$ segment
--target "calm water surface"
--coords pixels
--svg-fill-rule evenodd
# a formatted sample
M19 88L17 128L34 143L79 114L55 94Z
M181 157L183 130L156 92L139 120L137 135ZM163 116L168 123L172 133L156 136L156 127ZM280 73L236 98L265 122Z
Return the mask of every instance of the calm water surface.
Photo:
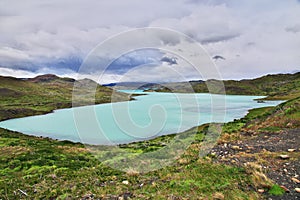
M145 93L146 95L135 97L136 101L114 103L57 110L49 114L8 120L0 122L0 127L30 135L41 136L64 140L68 140L90 144L103 144L126 143L134 141L149 139L161 135L174 133L183 131L200 124L211 122L226 122L243 117L249 109L261 107L278 105L282 101L268 101L264 103L258 103L253 100L261 96L218 95L204 94L153 93ZM123 91L127 93L132 91ZM135 91L136 93L141 91Z

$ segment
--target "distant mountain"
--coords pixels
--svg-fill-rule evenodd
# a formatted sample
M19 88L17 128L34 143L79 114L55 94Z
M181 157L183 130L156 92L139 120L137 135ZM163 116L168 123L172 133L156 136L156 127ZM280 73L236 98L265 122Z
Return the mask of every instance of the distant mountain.
M161 85L157 83L140 82L120 82L118 83L112 83L102 85L105 86L120 90L123 89L139 89L143 90L151 88L155 88L155 86Z
M113 88L120 89L143 89L147 91L166 92L191 93L208 93L240 95L251 95L268 96L268 99L291 99L289 98L300 96L300 72L292 74L282 74L268 75L253 79L235 80L217 80L211 79L206 81L200 80L196 80L184 82L160 83L161 84L149 83L116 83L110 86ZM220 87L224 84L224 88Z

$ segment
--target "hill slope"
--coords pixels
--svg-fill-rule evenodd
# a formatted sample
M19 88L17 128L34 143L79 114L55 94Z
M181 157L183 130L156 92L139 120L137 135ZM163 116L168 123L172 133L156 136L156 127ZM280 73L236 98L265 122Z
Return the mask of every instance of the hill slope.
M91 80L87 79L76 81L75 79L67 78L61 78L54 75L48 74L29 79L19 79L11 77L6 77L0 76L0 120L4 120L6 119L47 113L60 108L72 107L72 96L74 83L81 84L81 88L77 92L84 94L79 105L86 105L112 102L111 101L111 96L113 91L117 101L127 100L130 98L126 94L115 92L112 89L102 86ZM96 88L95 99L94 98L89 90L91 88Z
M222 81L218 80L197 81L183 82L172 83L154 84L147 84L148 91L167 92L179 92L186 93L184 92L209 93L217 93L223 94L223 93L235 95L257 95L268 96L268 99L287 99L294 98L300 95L300 72L293 74L283 74L269 75L254 79L248 79L238 81L234 80L226 80ZM219 88L223 83L225 87L225 91ZM209 91L207 85L211 86Z

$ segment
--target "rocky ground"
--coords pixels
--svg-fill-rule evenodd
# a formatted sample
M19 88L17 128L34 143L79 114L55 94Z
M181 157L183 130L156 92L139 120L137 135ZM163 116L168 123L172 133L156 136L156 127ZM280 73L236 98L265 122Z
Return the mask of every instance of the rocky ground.
M233 165L244 166L250 163L255 163L262 168L265 175L275 183L285 190L285 194L281 196L274 196L269 194L262 188L256 188L257 191L264 194L266 198L271 200L280 199L300 199L300 162L299 158L300 152L300 128L295 129L288 129L275 133L248 133L246 132L242 133L242 139L234 142L220 144L213 148L210 155L214 158L214 161Z

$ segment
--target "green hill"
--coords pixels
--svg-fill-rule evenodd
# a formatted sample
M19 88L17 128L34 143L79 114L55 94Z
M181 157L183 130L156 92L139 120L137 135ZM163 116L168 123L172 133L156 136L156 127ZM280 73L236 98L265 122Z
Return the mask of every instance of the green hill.
M6 77L0 76L0 121L6 119L47 113L59 108L67 108L72 106L72 96L74 83L82 85L76 92L83 94L79 102L75 102L79 105L85 105L111 102L112 89L102 86L91 80L85 79L76 81L76 80L69 78L61 78L54 75L48 74L29 79L19 79L11 77ZM121 101L131 99L126 94L115 92L113 97L116 97L115 101ZM90 90L91 88L96 88L95 97Z
M208 93L214 93L240 95L257 95L268 96L268 99L287 99L294 98L300 95L300 72L293 74L283 74L269 75L254 79L247 79L238 81L236 80L226 80L222 81L218 80L196 81L172 83L157 84L153 84L149 87L148 91L166 92L180 92L185 93L185 92ZM225 87L225 91L220 89L223 83ZM209 91L207 86L208 84L210 89Z

